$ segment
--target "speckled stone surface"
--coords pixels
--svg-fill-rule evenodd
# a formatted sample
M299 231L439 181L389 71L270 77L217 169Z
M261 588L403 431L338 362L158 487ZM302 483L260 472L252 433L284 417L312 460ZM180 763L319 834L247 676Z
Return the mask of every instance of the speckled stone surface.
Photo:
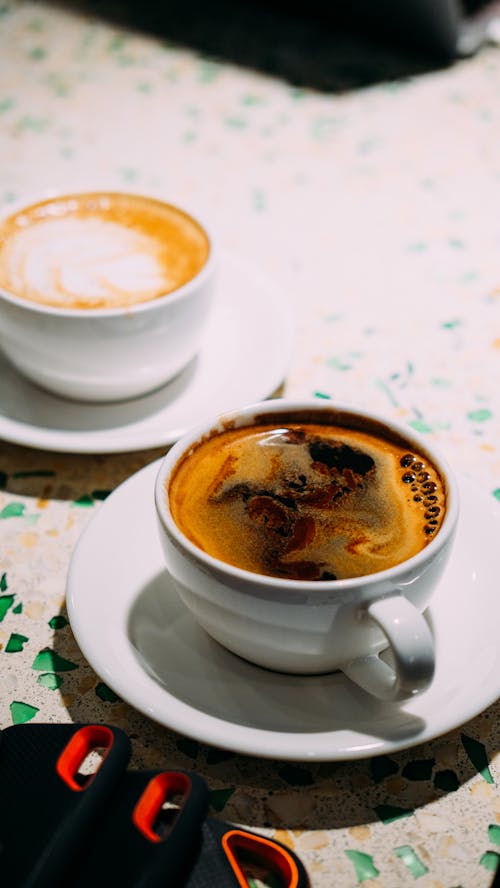
M1 2L0 7L0 209L49 189L131 188L195 206L212 221L223 247L249 260L286 292L298 318L297 344L284 391L287 395L328 397L378 409L433 437L455 467L494 499L500 500L500 53L494 46L483 48L478 55L435 70L390 57L385 69L381 49L358 57L358 67L338 40L329 64L326 41L315 58L312 28L310 46L290 27L280 30L278 12L263 37L263 64L258 66L258 11L245 25L249 40L237 55L246 29L234 27L226 35L233 53L223 53L222 42L188 45L187 30L157 33L120 18L120 6L102 18L85 6ZM276 836L299 853L308 870L312 888L404 888L487 888L500 858L500 708L498 703L440 739L393 755L352 762L313 764L270 761L223 752L158 727L116 698L82 657L67 621L64 599L67 567L79 536L112 489L164 451L84 456L38 451L5 440L0 448L0 726L32 721L104 721L123 727L132 738L134 768L179 767L196 769L210 785L212 814Z

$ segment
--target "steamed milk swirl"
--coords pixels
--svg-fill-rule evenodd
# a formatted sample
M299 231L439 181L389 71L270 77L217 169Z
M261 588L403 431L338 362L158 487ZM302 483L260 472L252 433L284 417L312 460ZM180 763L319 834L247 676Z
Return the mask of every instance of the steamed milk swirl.
M337 579L365 575L396 565L420 551L438 531L445 513L445 493L437 470L423 457L394 442L363 431L306 423L278 427L262 426L229 430L201 442L176 468L169 491L172 514L179 527L194 544L220 560L254 572L303 580Z
M169 293L186 283L200 271L208 258L209 246L206 234L196 221L177 208L149 198L127 194L93 193L63 197L37 203L8 218L0 227L0 287L16 296L35 302L57 307L75 309L112 308L128 306L148 301Z

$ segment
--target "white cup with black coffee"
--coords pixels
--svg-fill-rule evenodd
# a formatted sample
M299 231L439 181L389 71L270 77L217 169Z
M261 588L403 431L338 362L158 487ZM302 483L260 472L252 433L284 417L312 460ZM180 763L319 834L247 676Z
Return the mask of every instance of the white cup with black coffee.
M220 644L247 660L268 669L294 674L317 674L340 670L366 691L383 700L400 701L427 690L435 670L434 638L425 614L450 555L458 518L458 493L454 474L436 447L410 428L372 412L321 401L295 401L279 399L248 406L199 425L178 441L162 460L155 487L155 503L166 564L181 598L201 626Z
M206 225L180 207L146 195L98 191L53 196L12 210L0 223L0 347L9 361L28 379L56 394L89 401L112 401L140 396L159 387L181 372L198 353L212 302L216 259L213 236Z

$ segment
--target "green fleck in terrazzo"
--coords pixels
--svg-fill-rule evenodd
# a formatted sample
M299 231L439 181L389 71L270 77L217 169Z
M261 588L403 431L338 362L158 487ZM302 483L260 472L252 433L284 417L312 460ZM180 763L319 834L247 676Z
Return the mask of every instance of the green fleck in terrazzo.
M387 777L396 774L399 770L399 766L396 761L387 756L379 756L370 760L370 771L374 783L380 783Z
M438 388L449 388L453 384L451 380L444 378L440 377L430 379L430 384Z
M6 204L9 204L19 200L18 194L12 191L7 191L2 194L1 201ZM3 473L0 473L0 477L1 475Z
M68 625L68 620L64 616L60 615L56 615L49 620L48 624L52 630L58 630L62 629Z
M404 845L396 848L394 850L395 855L401 859L415 880L429 871L415 852L409 845Z
M51 72L47 75L46 82L48 87L54 94L56 96L60 98L64 98L70 95L72 91L72 85L68 80L55 72Z
M392 406L397 407L399 406L399 402L397 398L393 392L390 387L385 381L378 379L376 382L377 387L385 394Z
M253 206L256 212L263 212L266 208L266 195L262 190L258 189L253 192Z
M330 116L319 116L311 123L311 135L314 140L319 142L328 141L334 133L336 129L342 122L341 120Z
M38 671L51 671L58 672L71 671L77 669L78 665L68 660L49 648L45 648L36 655L31 668Z
M71 503L75 507L88 507L94 505L94 500L92 496L88 494L83 494Z
M401 818L407 817L413 815L413 810L409 810L394 805L386 804L382 804L375 807L375 811L377 815L383 823L388 824L393 822Z
M27 54L30 59L34 61L40 61L46 58L47 52L45 48L41 46L34 46L28 50Z
M28 514L24 515L24 522L26 526L33 526L39 522L41 516L40 513L34 513L32 514Z
M455 772L450 769L447 769L436 772L433 782L436 788L445 792L454 792L458 790L460 786L460 782Z
M5 653L15 653L19 652L23 650L25 644L29 641L28 637L18 633L11 633L11 634L5 648Z
M200 60L198 67L198 77L199 81L207 85L213 82L219 75L222 69L219 64L211 61L204 60Z
M47 118L32 116L34 115L23 115L17 122L17 129L22 132L27 132L31 131L42 135L49 127L49 121Z
M4 619L8 611L12 606L14 601L14 595L10 594L0 596L0 623Z
M0 115L8 112L14 107L15 103L12 97L6 97L0 100Z
M99 682L96 686L95 690L96 696L105 702L115 703L119 701L120 699L116 693L103 682Z
M435 763L435 759L427 759L425 760L415 760L407 764L403 769L402 776L411 781L415 781L430 780Z
M477 422L481 423L491 419L492 415L492 411L486 408L482 408L472 411L468 412L467 416L469 420L473 422Z
M4 507L0 512L0 519L5 519L19 517L23 515L26 509L25 503L13 502Z
M369 879L375 878L380 874L373 861L373 857L368 854L355 850L345 849L344 854L349 858L353 865L358 882L363 882Z
M261 96L253 94L246 94L241 99L241 104L248 106L252 106L261 105L266 100Z
M131 168L123 168L121 171L121 177L123 181L129 184L135 183L139 178L139 173L137 169Z
M10 711L13 724L20 724L25 723L34 718L39 711L39 708L27 703L19 701L13 701L10 705Z
M232 117L226 117L224 121L225 125L231 128L238 129L243 129L248 125L246 120L240 117L230 116Z
M49 673L43 673L38 676L37 681L38 684L48 689L53 691L57 690L63 685L64 679L56 674L48 672Z
M491 872L496 872L499 866L500 862L500 856L497 852L493 851L487 851L480 857L480 864L486 869Z
M217 812L221 812L225 807L228 801L234 793L235 789L234 787L228 787L228 788L216 790L211 790L209 794L209 803L211 808Z
M336 356L332 356L325 361L326 365L331 369L339 371L344 372L348 371L352 369L352 363L342 358Z
M479 272L475 269L471 269L461 274L460 279L461 283L468 284L477 280L480 276Z
M423 433L432 433L432 426L428 423L421 419L416 419L411 421L410 421L409 425L418 432Z
M490 770L485 746L479 741L464 734L460 735L463 747L471 762L487 783L493 784L494 780Z

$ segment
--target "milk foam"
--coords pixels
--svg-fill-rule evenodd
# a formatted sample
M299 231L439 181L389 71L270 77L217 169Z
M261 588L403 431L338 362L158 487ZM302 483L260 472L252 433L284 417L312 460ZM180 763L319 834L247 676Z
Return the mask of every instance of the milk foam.
M194 543L216 557L250 571L298 579L338 579L369 574L391 567L419 552L439 528L444 514L445 498L443 486L435 468L428 464L418 470L424 480L408 482L408 451L393 442L358 431L309 424L278 429L260 428L229 431L205 441L178 468L170 486L170 499L175 522ZM423 485L433 485L429 500L425 491L420 496ZM417 467L426 460L411 454Z
M171 286L171 280L157 255L158 245L156 241L114 223L93 218L79 219L70 217L63 219L47 219L20 231L10 239L4 251L6 271L14 293L25 295L34 300L64 307L78 303L112 306L152 299L160 291L167 292Z
M79 198L56 199L36 205L12 217L0 229L0 285L13 294L32 301L65 308L111 308L141 303L168 293L185 283L198 272L206 260L208 249L206 235L196 223L181 212L160 203L138 196L90 195Z

